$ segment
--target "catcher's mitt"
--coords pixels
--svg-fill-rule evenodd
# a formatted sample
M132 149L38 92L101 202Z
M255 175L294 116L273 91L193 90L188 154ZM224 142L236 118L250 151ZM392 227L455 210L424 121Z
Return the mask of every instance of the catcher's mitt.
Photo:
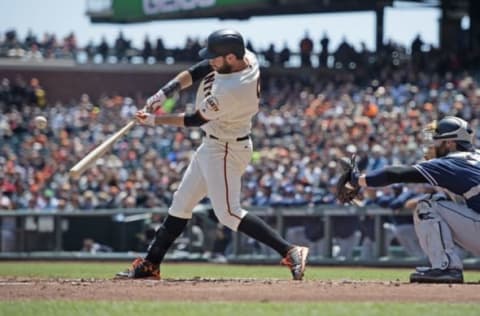
M345 158L340 159L340 164L344 171L342 175L339 178L337 184L337 198L342 204L351 203L355 199L358 194L360 190L360 186L356 183L352 184L351 182L352 178L352 173L358 174L358 169L355 155L350 159L345 157Z

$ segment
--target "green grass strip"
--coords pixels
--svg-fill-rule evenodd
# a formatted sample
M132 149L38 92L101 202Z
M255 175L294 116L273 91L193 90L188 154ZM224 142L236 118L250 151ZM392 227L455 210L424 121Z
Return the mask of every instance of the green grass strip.
M237 315L246 315L251 316L260 315L264 316L277 315L283 315L287 316L298 315L306 316L313 315L325 315L334 316L338 315L355 316L359 315L382 316L428 315L443 316L456 315L469 316L478 315L480 305L472 304L452 304L414 303L410 304L400 303L299 303L295 304L283 303L197 303L175 302L162 303L148 302L80 302L66 301L30 302L0 303L0 315L40 316L45 315L53 316L58 315L80 316L87 315L91 316L102 315L160 315L165 316L169 315L194 316Z
M74 262L0 262L0 276L54 278L112 278L116 272L121 271L128 267L129 263ZM291 279L290 273L285 267L277 266L248 266L221 264L180 264L168 263L161 266L162 278L192 278L196 277L209 278L250 278L273 279ZM397 281L407 282L412 269L345 267L308 267L306 273L306 280L364 280ZM465 282L480 282L480 271L465 271Z

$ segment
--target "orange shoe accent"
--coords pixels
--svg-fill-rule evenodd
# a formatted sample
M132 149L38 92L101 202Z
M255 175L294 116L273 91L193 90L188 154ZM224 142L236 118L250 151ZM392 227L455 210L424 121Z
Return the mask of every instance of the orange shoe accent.
M288 251L286 256L282 259L280 263L287 266L290 270L292 274L293 280L303 280L304 273L306 266L309 250L307 247L295 246Z
M116 273L116 276L120 278L141 279L149 279L160 280L160 273L159 266L151 263L142 258L136 258L132 263L130 268L123 272Z

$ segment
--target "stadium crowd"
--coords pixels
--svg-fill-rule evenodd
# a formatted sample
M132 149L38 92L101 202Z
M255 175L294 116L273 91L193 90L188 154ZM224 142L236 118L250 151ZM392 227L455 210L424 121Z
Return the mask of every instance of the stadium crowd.
M251 164L244 177L243 201L247 205L305 205L309 203L334 203L333 193L335 180L339 173L336 161L341 157L355 153L359 156L361 169L371 170L388 164L412 163L421 158L421 149L417 147L425 123L448 114L463 117L478 130L480 92L477 81L463 73L457 77L449 73L443 77L420 75L417 81L405 81L409 74L403 70L397 70L388 81L375 81L367 87L360 87L349 81L310 82L306 83L287 77L268 78L263 95L263 102L254 124L253 135L256 151ZM34 79L28 84L21 81L12 83L4 78L0 87L1 108L0 133L2 140L0 155L2 194L8 197L10 208L61 209L83 209L164 206L168 205L192 150L202 140L198 129L184 131L160 126L155 129L138 127L126 138L118 142L111 153L98 161L96 167L88 171L76 182L68 178L68 169L92 148L130 119L142 101L122 96L106 96L93 103L85 93L75 104L49 104L38 80ZM49 120L48 128L42 131L33 125L33 116L44 114ZM189 106L192 95L187 93L175 102Z
M407 46L388 40L378 52L372 52L367 48L365 43L361 43L358 49L344 38L337 48L332 49L328 35L324 33L320 39L313 39L307 31L301 38L296 48L290 48L286 42L281 49L275 46L272 42L267 48L254 47L251 41L247 41L247 48L261 56L260 60L264 66L275 67L288 67L292 66L344 69L355 69L360 68L369 73L373 70L378 71L387 65L392 64L399 66L411 65L419 69L444 72L450 69L459 70L467 67L471 69L480 67L480 51L471 49L459 39L457 47L452 47L448 50L441 50L423 41L419 35ZM84 46L78 43L75 33L71 32L62 37L52 33L45 33L40 37L30 29L23 39L17 33L15 29L9 29L0 35L0 57L17 58L28 60L73 59L80 63L176 63L181 62L190 63L198 61L197 51L204 45L204 39L187 37L183 47L166 47L161 36L152 41L146 34L142 47L135 47L130 39L125 37L121 30L112 42L103 36L98 44L91 40Z
M422 130L426 123L446 115L457 115L469 121L480 137L480 88L474 74L465 69L475 69L471 55L439 54L433 49L428 52L414 51L403 59L397 54L400 48L386 45L385 51L371 64L344 46L345 57L336 55L334 68L348 68L353 59L358 61L354 71L333 70L328 79L297 73L263 77L262 103L252 130L255 152L243 179L242 200L245 206L302 206L335 203L335 184L340 171L337 160L355 153L359 157L361 170L373 170L389 164L411 164L422 158L421 142ZM91 211L99 209L166 207L170 202L194 148L201 142L200 130L163 127L150 128L136 127L128 136L116 143L112 151L101 159L78 179L69 179L68 170L90 150L132 118L138 106L145 103L143 98L117 95L107 95L92 101L86 93L70 103L48 103L48 93L34 77L28 83L20 78L13 82L3 78L0 87L0 209L28 209L67 212L76 210ZM402 208L407 200L430 190L422 185L400 188L390 187L378 190L364 190L364 203L397 209ZM194 95L193 91L180 95L161 111L191 108ZM372 223L367 219L360 223L356 221L350 222L354 229L360 226L365 236L372 236ZM33 124L33 117L44 114L48 119L48 128L41 130ZM75 42L73 33L61 48L74 52ZM310 234L321 234L313 231L321 224L310 228Z

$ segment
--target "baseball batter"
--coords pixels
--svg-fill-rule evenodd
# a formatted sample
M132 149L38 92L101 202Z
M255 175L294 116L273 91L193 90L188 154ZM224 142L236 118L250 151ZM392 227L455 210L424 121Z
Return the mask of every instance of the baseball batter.
M192 215L192 209L205 196L209 197L216 215L221 223L235 231L240 231L276 250L283 258L282 263L288 266L295 280L302 280L309 248L291 245L258 217L249 213L241 207L240 201L241 189L241 177L252 156L252 143L250 135L252 117L258 112L260 92L260 74L258 62L254 54L245 49L243 37L237 32L229 29L213 32L208 38L207 46L198 52L203 61L180 73L151 97L147 101L147 111L137 111L136 118L142 124L152 126L163 124L184 127L199 126L204 132L203 142L196 151L175 194L166 219L157 231L145 258L138 258L127 271L117 274L121 277L136 278L160 278L159 266L165 254L175 239L181 234ZM163 104L166 98L181 90L191 86L191 84L201 79L196 97L195 113L190 115L184 113L158 116L150 113Z
M475 150L472 143L474 134L466 121L456 117L446 117L440 121L429 124L425 130L426 142L426 160L412 166L392 166L360 176L355 169L350 170L349 181L341 191L355 190L360 187L371 186L375 187L388 185L394 183L429 183L445 193L429 195L419 201L414 214L414 220L415 230L422 248L427 255L431 264L429 268L418 268L410 277L410 282L429 283L463 283L463 269L462 262L454 247L454 243L476 255L480 255L480 151ZM343 200L340 196L350 192L339 192L339 199Z

